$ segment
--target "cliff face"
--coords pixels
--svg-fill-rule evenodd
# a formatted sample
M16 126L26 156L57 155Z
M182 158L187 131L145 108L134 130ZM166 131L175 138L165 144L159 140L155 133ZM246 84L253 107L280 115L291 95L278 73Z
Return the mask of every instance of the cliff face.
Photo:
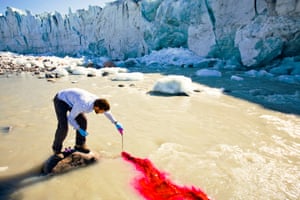
M143 56L153 50L170 47L186 47L203 57L218 57L250 67L258 67L267 63L278 57L300 56L300 1L296 0L252 0L196 0L192 1L180 0L143 0L139 1L127 0L120 0L103 8L91 5L88 10L80 10L63 16L59 13L48 13L34 16L28 11L24 12L9 7L4 15L0 17L0 50L22 53L49 53L57 55L68 55L89 54L99 56L108 56L114 59L125 59L131 57Z

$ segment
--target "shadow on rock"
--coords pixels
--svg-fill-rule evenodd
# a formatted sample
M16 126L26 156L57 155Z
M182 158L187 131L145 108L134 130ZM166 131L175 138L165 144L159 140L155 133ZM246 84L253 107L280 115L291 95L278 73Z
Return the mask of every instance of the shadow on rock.
M10 197L12 193L19 189L38 183L45 181L56 175L62 174L68 172L72 170L77 169L96 163L99 159L99 155L93 152L87 153L83 153L72 150L68 152L64 152L64 158L60 158L54 155L50 156L45 162L39 165L21 173L0 178L0 199L14 199L12 200L22 199L22 197L15 196L14 198Z

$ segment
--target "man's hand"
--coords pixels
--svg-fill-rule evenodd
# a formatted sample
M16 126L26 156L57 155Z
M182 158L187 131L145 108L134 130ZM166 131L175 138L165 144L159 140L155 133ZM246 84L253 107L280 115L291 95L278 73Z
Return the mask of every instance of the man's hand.
M123 127L119 122L115 122L115 125L120 134L123 135L123 131L124 131Z
M79 130L78 128L78 132L84 137L86 137L88 134L86 131L80 128Z

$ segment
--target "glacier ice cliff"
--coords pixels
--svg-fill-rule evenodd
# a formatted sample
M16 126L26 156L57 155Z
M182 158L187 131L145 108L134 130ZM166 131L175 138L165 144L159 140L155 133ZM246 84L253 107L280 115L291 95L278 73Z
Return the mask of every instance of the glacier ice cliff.
M102 8L97 6L91 6L86 10L79 10L63 15L57 12L32 15L30 11L23 11L8 7L5 14L0 15L0 51L9 51L27 54L51 54L61 56L68 55L75 56L85 54L96 56L107 56L115 60L122 60L147 55L153 50L157 50L169 47L182 47L187 48L199 55L205 57L216 57L249 67L260 67L278 58L300 56L300 1L296 0L197 0L190 1L182 0L142 0L138 1L128 0L118 0Z

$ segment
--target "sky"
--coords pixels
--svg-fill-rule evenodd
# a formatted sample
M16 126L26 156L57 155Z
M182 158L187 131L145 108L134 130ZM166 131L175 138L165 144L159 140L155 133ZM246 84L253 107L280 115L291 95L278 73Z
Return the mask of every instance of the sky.
M67 14L69 10L70 7L73 13L74 12L78 9L88 9L89 4L90 5L95 5L103 7L107 2L112 2L115 0L45 0L0 0L0 13L5 14L5 12L7 7L12 7L20 9L26 11L24 10L28 10L33 14L39 14L45 12L52 12L57 11L61 13L62 14Z

